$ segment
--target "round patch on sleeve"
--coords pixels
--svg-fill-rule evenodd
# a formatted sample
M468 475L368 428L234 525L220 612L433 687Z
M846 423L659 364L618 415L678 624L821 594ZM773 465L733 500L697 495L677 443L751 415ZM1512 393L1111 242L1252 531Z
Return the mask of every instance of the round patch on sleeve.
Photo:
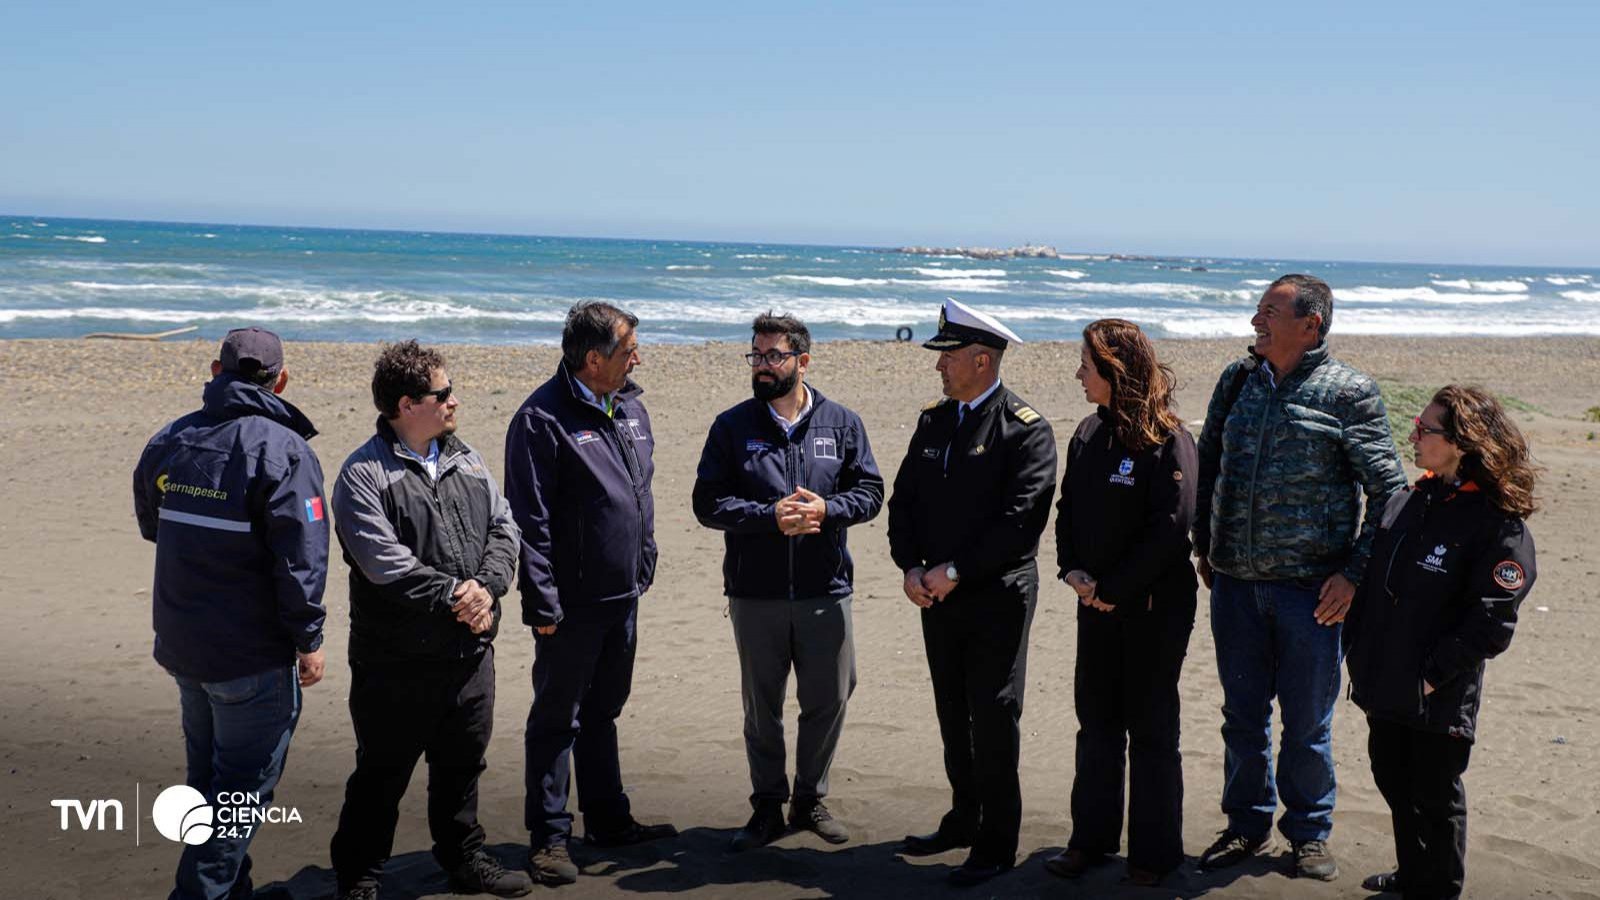
M1184 476L1181 470L1174 470L1172 474L1173 480L1182 482Z
M1525 582L1525 574L1523 568L1513 560L1505 560L1495 565L1493 571L1493 578L1496 584L1502 588L1511 591L1515 591L1521 588Z

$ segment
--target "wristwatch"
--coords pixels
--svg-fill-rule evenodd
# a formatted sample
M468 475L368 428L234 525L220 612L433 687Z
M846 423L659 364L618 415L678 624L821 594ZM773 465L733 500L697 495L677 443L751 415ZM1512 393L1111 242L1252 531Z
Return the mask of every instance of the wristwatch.
M952 563L947 565L944 571L945 577L952 582L959 582L959 575L956 566Z

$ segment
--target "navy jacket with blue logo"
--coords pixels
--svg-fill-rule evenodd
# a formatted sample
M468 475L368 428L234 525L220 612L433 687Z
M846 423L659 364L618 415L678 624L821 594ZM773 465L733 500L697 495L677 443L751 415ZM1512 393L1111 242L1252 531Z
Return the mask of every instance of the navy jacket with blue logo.
M524 623L535 627L555 624L593 604L634 599L647 591L653 579L657 557L652 489L654 444L649 417L640 399L642 389L630 380L618 393L612 416L584 400L564 362L555 375L532 393L513 416L506 439L505 493L521 535L520 582Z
M692 502L697 519L705 526L725 532L724 588L728 597L791 599L850 595L854 568L846 543L846 527L875 518L883 504L884 486L859 415L810 388L812 409L789 434L775 421L766 402L751 398L720 414L712 425L699 464ZM826 499L826 513L820 534L785 537L779 530L774 512L777 501L794 492L801 485Z
M205 385L203 408L169 424L148 441L133 476L134 509L143 538L156 543L153 607L156 661L174 673L206 682L231 680L293 663L296 651L309 653L321 646L329 537L320 462L306 441L317 433L303 413L268 390L225 372Z

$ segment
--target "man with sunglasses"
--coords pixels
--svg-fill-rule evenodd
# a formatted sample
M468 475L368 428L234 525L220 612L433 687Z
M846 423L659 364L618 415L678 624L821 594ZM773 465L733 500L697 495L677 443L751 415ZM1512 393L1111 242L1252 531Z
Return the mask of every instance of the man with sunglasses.
M330 849L340 898L376 900L382 869L392 850L399 804L420 756L428 761L428 822L435 856L456 892L522 896L533 888L526 873L505 870L484 848L486 834L477 820L478 785L492 728L495 687L493 642L501 614L500 600L515 576L519 534L508 504L479 454L455 436L458 405L442 354L409 341L385 347L374 367L372 398L380 413L375 435L346 459L332 495L336 530L350 570L350 709L357 740L356 762Z
M652 582L658 554L654 535L653 438L640 387L628 377L639 361L636 316L607 303L587 301L571 307L562 333L562 358L553 376L533 392L514 414L505 440L507 496L522 534L519 583L523 623L534 628L533 697L525 734L525 822L530 838L529 868L535 879L550 886L575 882L579 871L569 853L573 816L567 809L573 762L587 842L596 847L618 847L677 835L671 824L643 824L634 819L621 777L616 723L630 694L636 649L637 604Z
M811 341L807 327L795 317L768 312L755 318L749 363L753 398L724 411L712 424L698 467L693 493L694 512L702 525L725 532L724 584L740 663L746 752L751 775L753 815L731 842L734 851L766 845L786 832L783 804L792 800L787 825L813 832L832 844L848 841L848 832L822 804L828 789L828 775L855 680L851 616L853 565L846 543L846 528L877 516L885 491L860 416L805 384ZM786 777L783 708L790 668L795 672L800 707L793 792Z

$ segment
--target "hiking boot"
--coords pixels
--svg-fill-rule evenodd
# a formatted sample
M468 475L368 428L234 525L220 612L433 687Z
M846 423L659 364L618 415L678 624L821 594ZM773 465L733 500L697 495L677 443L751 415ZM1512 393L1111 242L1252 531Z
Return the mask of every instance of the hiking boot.
M530 893L533 885L529 876L525 873L509 871L496 858L479 848L474 854L448 875L452 891L465 894L489 894L502 897L519 897Z
M730 849L735 852L741 852L768 844L785 834L787 829L783 815L781 803L763 803L757 806L747 824L737 832L730 844Z
M1203 852L1198 862L1198 866L1201 871L1211 871L1232 866L1258 853L1267 844L1267 837L1251 838L1230 829L1224 829L1212 845Z
M820 800L794 803L791 807L788 823L792 829L812 831L830 844L840 844L849 840L848 830L832 816L830 812Z
M1325 881L1330 881L1338 878L1338 866L1325 841L1319 839L1293 843L1294 876Z
M530 851L528 867L533 880L546 885L558 885L575 883L579 870L571 858L568 846L564 840L555 844Z
M340 889L337 895L339 900L378 900L379 894L379 881L368 878L362 880L347 888Z

